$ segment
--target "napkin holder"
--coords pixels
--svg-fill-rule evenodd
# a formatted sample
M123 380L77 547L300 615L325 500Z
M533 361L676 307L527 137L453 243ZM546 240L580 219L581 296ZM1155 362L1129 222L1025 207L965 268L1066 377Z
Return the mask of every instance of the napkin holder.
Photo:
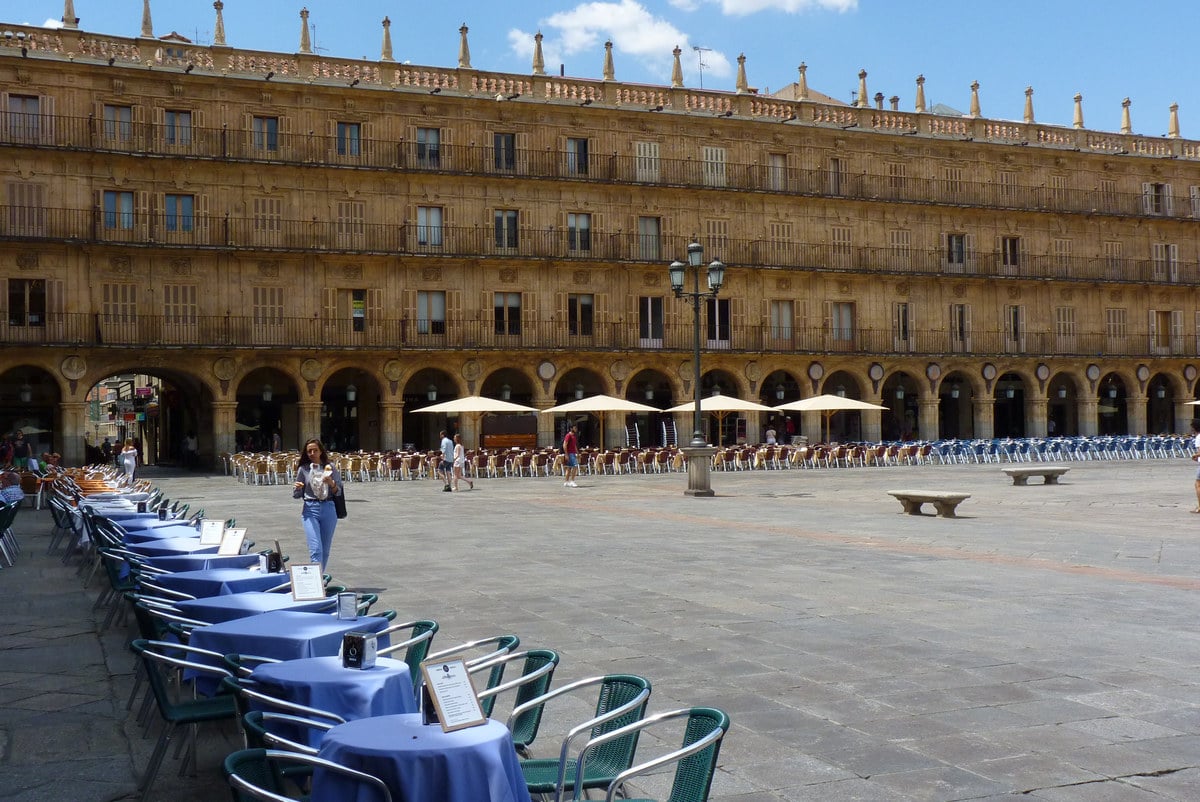
M157 510L158 516L158 521L167 521L168 510L164 505Z
M375 633L358 631L354 631L344 634L342 648L342 663L344 668L367 669L374 667L376 662L377 644L377 637Z
M148 510L148 506L146 501L137 501L136 504L136 510L139 514L142 513L146 513Z
M358 616L358 595L352 591L337 593L337 606L336 611L338 620L357 620Z

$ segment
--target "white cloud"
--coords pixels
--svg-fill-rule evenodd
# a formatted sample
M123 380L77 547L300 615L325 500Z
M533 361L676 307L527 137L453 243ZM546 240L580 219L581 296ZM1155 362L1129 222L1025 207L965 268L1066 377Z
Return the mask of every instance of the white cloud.
M524 63L531 69L535 42L533 33L528 32L518 29L510 29L507 36L511 52L522 58ZM559 65L564 62L560 52L552 40L548 40L544 37L542 45L544 63L547 74L557 74Z
M49 18L42 24L42 27L47 28L53 28L55 29L63 27L63 21Z
M694 74L695 62L688 36L666 20L655 16L636 0L613 0L608 2L586 2L546 18L541 24L545 36L543 47L548 72L553 72L551 65L568 62L569 57L578 55L584 58L575 60L583 69L568 64L568 71L578 75L598 75L603 62L603 42L609 39L614 43L616 74L621 79L621 55L631 56L664 82L669 78L672 65L672 51L678 45L686 55L682 59L685 77ZM714 77L727 77L733 74L730 60L719 51L704 53L705 73ZM509 44L514 53L531 60L533 44L532 35L521 31L509 31ZM676 5L690 0L671 0Z
M696 0L668 0L669 5L680 10L691 12L697 10L699 7L699 2Z
M788 13L797 13L809 10L847 12L857 8L858 0L707 0L719 4L723 14L734 16L744 16L763 11L773 10Z

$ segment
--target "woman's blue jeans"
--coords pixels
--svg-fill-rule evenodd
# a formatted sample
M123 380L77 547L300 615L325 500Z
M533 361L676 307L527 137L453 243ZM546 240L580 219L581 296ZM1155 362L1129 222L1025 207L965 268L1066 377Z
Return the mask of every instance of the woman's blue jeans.
M337 521L335 506L331 501L312 501L306 500L303 505L302 516L302 523L305 533L311 562L320 564L323 573L327 565Z

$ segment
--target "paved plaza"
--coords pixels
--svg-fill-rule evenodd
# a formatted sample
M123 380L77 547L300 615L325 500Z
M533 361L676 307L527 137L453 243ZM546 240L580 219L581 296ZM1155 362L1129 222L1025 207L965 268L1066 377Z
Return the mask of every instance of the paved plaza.
M349 518L339 525L329 569L338 583L381 594L377 609L394 608L402 618L435 618L441 625L434 647L511 631L528 647L552 647L563 655L555 683L602 673L638 673L652 681L651 712L691 705L718 705L732 716L711 798L716 802L965 800L1200 800L1200 515L1191 515L1193 464L1183 460L1072 463L1060 486L1013 487L996 464L714 474L715 499L684 497L685 475L581 477L577 490L547 479L477 479L475 491L448 494L433 480L348 485ZM50 514L26 509L17 520L24 551L16 568L1 570L0 800L129 800L151 747L124 711L134 667L123 626L97 637L92 598L69 568L45 554ZM294 561L304 557L298 509L288 486L250 487L222 475L147 473L170 497L205 507L210 517L235 517L261 548L277 538ZM198 777L176 777L177 761L166 759L152 798L182 802L227 799L218 760L239 744L235 730L203 738ZM891 489L936 489L970 492L956 519L903 515ZM548 716L534 752L548 756L565 722ZM665 797L665 775L640 786Z

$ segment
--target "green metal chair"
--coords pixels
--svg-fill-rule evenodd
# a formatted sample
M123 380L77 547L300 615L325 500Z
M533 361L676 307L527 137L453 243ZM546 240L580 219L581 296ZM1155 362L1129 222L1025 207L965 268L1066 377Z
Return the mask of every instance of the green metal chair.
M178 670L189 670L228 676L228 672L217 667L192 661L186 658L198 651L184 645L141 639L131 642L130 648L143 662L145 672L164 726L139 787L139 799L146 800L172 737L180 726L185 726L184 756L181 771L186 770L189 763L195 765L195 727L190 725L236 719L236 710L233 698L228 695L220 695L210 698L174 698L166 676Z
M549 690L554 672L560 661L559 653L546 649L535 649L505 655L496 661L507 663L523 661L521 675L517 678L488 687L478 693L481 708L487 717L492 717L497 696L510 690L517 689L513 704L514 709L533 699L546 694ZM527 756L528 745L535 739L541 721L543 706L537 706L524 712L511 726L512 738L518 752ZM492 669L491 664L485 663L470 671L472 672Z
M369 800L381 802L391 802L392 798L386 784L376 777L315 757L293 752L259 749L246 749L232 753L224 761L223 770L231 789L233 802L297 802L307 797L285 795L285 787L281 770L283 764L301 764L314 769L318 768L343 775L360 783L364 792L355 797L362 802Z
M426 659L430 645L439 628L438 622L431 620L415 620L397 624L391 624L379 634L390 634L408 630L410 635L406 640L392 644L377 651L377 656L389 656L403 649L405 653L403 659L408 666L412 677L414 690L419 688L421 678L420 663Z
M639 734L636 730L598 745L589 754L585 773L577 775L577 760L571 757L572 743L583 734L592 739L643 719L651 691L650 681L637 675L615 674L582 679L548 692L514 708L506 722L511 732L521 717L532 710L543 707L550 701L586 688L597 688L598 696L594 716L570 729L562 741L558 758L532 758L520 760L529 793L541 795L551 794L554 802L562 802L564 792L578 785L582 789L606 789L616 776L632 766Z
M694 707L661 713L588 740L580 749L577 764L582 774L587 775L589 756L595 748L672 720L685 719L681 748L635 765L619 773L608 785L605 800L611 802L630 778L657 770L673 763L677 765L667 802L707 802L721 743L730 725L729 717L720 708ZM647 798L630 798L624 795L625 802L656 802ZM572 797L573 802L581 800L582 789L577 786Z

